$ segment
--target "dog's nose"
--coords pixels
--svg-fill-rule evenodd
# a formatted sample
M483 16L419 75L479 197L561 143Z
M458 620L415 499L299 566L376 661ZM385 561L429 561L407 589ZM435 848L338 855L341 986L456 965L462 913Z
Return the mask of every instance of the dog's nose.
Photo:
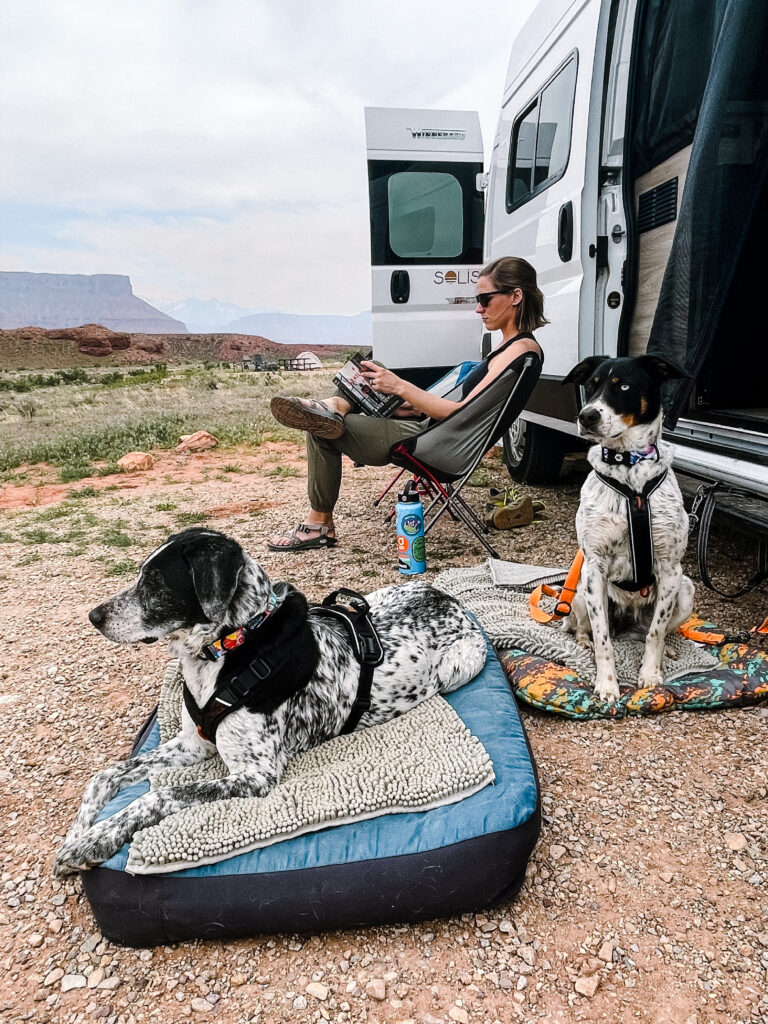
M586 429L590 429L595 427L599 423L601 415L599 411L593 407L585 406L580 412L578 416L578 420L581 426Z
M94 608L87 614L90 621L95 628L99 629L104 622L106 617L105 605L101 605Z

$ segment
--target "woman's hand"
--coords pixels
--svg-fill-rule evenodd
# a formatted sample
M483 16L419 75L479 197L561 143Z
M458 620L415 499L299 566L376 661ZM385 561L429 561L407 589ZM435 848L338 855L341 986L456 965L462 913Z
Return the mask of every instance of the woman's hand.
M384 394L400 395L402 387L406 382L388 369L370 361L361 361L363 375L370 385L377 391Z

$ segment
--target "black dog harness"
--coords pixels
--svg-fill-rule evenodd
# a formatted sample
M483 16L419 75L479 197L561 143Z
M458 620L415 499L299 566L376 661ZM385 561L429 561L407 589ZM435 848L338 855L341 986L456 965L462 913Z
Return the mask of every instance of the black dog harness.
M630 550L633 574L632 579L620 581L611 581L614 585L628 592L641 592L644 597L655 583L655 576L653 572L653 542L650 513L649 498L667 476L666 468L660 475L649 480L639 493L633 489L596 471L596 474L603 483L626 500Z
M200 709L185 682L183 692L185 707L203 739L214 742L217 729L223 719L236 710L246 708L256 713L270 714L305 687L316 670L319 658L317 644L309 623L309 614L328 614L341 620L347 628L355 657L360 662L360 676L356 698L342 732L351 732L370 705L370 693L374 667L383 661L383 649L369 617L369 606L362 596L353 591L339 590L326 597L322 605L310 607L302 594L289 585L284 585L285 597L273 596L267 610L236 631L227 633L206 647L200 656L212 662L224 658L213 695Z

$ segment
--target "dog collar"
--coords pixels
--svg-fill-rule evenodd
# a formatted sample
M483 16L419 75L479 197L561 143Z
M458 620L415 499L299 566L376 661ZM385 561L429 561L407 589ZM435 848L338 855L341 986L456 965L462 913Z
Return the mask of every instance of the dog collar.
M214 641L203 648L200 656L206 660L216 661L225 656L229 652L238 648L245 643L248 634L261 627L279 604L279 599L272 588L269 595L267 609L252 618L244 625L233 631L224 634Z
M633 466L641 461L647 460L654 461L658 460L659 456L658 448L655 444L651 444L646 448L641 450L618 451L602 447L601 450L601 459L603 463L610 465L620 465Z

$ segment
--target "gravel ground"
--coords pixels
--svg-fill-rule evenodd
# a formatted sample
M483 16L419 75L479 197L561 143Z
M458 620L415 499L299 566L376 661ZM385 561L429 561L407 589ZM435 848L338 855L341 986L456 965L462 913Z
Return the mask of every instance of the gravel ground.
M0 490L3 519L0 605L5 636L0 683L8 755L0 768L3 800L0 1019L119 1024L211 1019L227 1024L275 1021L463 1022L524 1021L759 1022L768 1020L767 779L765 744L768 708L700 714L673 712L651 719L573 723L522 710L542 779L543 829L522 893L513 904L425 924L306 936L277 935L230 943L186 943L145 950L120 949L101 938L78 883L52 879L51 862L90 775L128 751L133 735L155 702L165 656L162 650L113 647L87 625L87 610L130 579L117 575L181 525L205 514L208 524L237 536L274 577L292 580L315 600L344 582L366 591L398 580L393 530L368 503L390 471L348 468L337 523L341 542L336 550L292 555L268 552L264 535L297 521L304 507L305 468L299 447L287 444L251 454L225 453L187 458L161 453L156 472L108 490L109 477L45 491L43 469L20 507L10 484ZM493 535L503 557L547 564L567 563L575 548L573 519L584 462L570 461L557 488L536 489L547 505L545 523ZM481 545L444 522L428 537L429 574L484 560ZM744 628L765 615L765 589L737 602L725 602L699 587L696 610L726 626ZM724 530L714 537L717 565L733 577L744 547ZM480 509L488 486L507 482L499 459L489 458L470 499Z

